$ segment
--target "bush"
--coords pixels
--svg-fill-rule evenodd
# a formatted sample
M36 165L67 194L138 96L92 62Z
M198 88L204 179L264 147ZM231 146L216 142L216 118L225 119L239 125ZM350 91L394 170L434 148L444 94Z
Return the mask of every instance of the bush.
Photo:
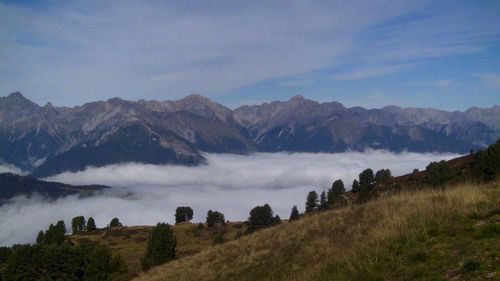
M153 228L147 243L147 248L145 257L141 261L142 266L144 270L147 270L154 266L167 262L175 258L177 241L173 230L169 224L163 223L159 223Z
M218 234L214 237L213 241L213 245L223 244L225 241L225 240L222 234L220 233L216 233Z

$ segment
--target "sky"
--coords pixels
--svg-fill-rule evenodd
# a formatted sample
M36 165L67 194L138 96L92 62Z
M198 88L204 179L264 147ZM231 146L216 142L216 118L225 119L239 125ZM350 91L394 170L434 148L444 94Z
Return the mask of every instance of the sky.
M191 94L201 94L232 108L245 104L256 104L273 100L286 100L297 94L319 101L339 101L348 106L381 107L389 104L410 107L432 107L450 110L462 110L471 106L489 107L500 102L500 1L426 1L370 1L258 1L117 1L88 0L84 1L4 1L0 0L0 97L17 91L41 105L50 102L59 106L69 106L116 97L134 100L142 99L173 100Z
M352 182L362 170L370 167L376 171L382 168L389 168L394 175L406 174L415 168L424 169L429 162L453 158L459 155L445 154L392 153L385 151L367 151L363 153L357 152L348 152L335 154L317 153L257 153L250 156L223 154L205 154L208 165L193 167L166 165L154 165L131 163L88 169L75 173L67 172L47 179L72 184L104 184L116 187L94 196L80 198L69 196L53 201L49 201L35 197L30 198L20 197L0 207L0 246L9 246L15 243L24 243L33 242L39 230L46 229L50 223L55 223L62 218L69 227L72 218L81 215L94 218L98 227L103 227L114 217L118 217L124 225L152 225L162 221L173 223L176 206L191 206L194 212L193 222L204 222L209 209L221 211L229 221L245 221L253 207L268 203L282 219L288 218L293 205L297 205L299 211L303 212L307 193L313 190L319 193L329 188L334 180L341 179L349 190Z

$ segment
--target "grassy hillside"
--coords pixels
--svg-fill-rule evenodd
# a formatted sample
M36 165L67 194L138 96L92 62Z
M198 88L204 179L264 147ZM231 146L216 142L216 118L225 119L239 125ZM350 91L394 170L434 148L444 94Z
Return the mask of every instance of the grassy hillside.
M140 259L145 255L147 238L150 234L152 226L133 226L131 227L119 227L108 229L102 229L94 231L90 233L79 234L70 236L70 240L76 243L83 243L93 241L110 248L115 253L119 253L127 265L132 278L141 272L141 266ZM202 250L213 245L213 241L219 231L224 233L223 237L225 241L233 240L238 231L245 231L245 226L240 223L229 223L222 229L209 229L205 226L203 230L199 231L196 224L185 223L174 226L174 232L177 239L177 256L181 258L198 253Z
M494 183L487 185L462 185L444 190L422 190L414 192L403 192L395 196L360 205L354 205L341 209L316 214L292 223L285 223L221 245L205 248L199 253L181 258L141 274L136 280L158 281L163 280L446 280L500 280L500 183ZM179 248L182 253L182 242Z

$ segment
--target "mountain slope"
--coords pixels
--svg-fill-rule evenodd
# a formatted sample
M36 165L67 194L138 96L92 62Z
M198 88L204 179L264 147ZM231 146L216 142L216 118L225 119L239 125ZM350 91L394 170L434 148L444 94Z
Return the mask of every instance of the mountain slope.
M282 224L203 251L193 256L183 258L157 267L135 279L139 281L190 280L417 280L438 280L455 278L462 280L480 280L486 276L497 276L500 267L498 261L500 251L500 184L494 183L488 186L461 186L445 190L425 190L402 194L363 205L355 205L345 208L312 215L295 222Z
M471 108L464 112L449 112L433 109L402 108L390 106L381 109L347 108L336 102L319 103L297 96L288 101L241 107L233 110L199 95L192 95L176 101L128 101L117 98L89 103L74 107L56 107L49 103L42 107L32 102L17 92L0 98L0 162L5 162L31 172L37 177L44 177L64 171L81 170L88 166L101 166L125 162L142 162L146 163L196 165L204 161L202 152L247 154L255 151L274 152L280 151L303 152L340 152L348 150L362 151L368 148L395 151L464 153L490 144L500 137L500 105L489 108Z
M63 196L77 194L85 195L98 190L109 188L108 186L98 185L76 186L54 182L50 182L38 180L25 176L21 176L9 173L0 173L0 205L6 202L13 197L22 195L27 196L35 195L36 194L47 198L54 199Z

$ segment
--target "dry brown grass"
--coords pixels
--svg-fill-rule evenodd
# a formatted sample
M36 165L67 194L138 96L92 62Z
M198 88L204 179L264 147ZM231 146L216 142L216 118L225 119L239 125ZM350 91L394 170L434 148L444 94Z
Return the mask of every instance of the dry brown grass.
M151 226L134 226L130 227L118 227L110 229L102 229L87 233L69 236L71 240L76 243L84 243L90 241L96 242L110 248L112 252L119 254L127 264L131 277L137 276L141 271L141 259L144 255L146 250L146 244L152 228ZM177 241L177 256L181 258L195 254L208 247L213 246L213 240L216 235L216 231L205 228L200 232L193 231L197 225L189 223L185 223L173 226ZM225 234L223 236L225 240L233 240L236 234L239 230L243 230L240 223L231 223L227 225Z
M342 263L355 269L357 263L361 261L370 263L372 258L376 263L377 255L372 254L379 246L391 239L427 231L431 227L446 226L452 217L483 213L500 208L500 185L495 183L487 186L464 185L444 190L423 190L415 192L404 192L396 196L359 205L317 214L292 223L285 223L276 227L270 228L225 244L208 248L195 255L179 259L153 269L146 273L142 273L135 281L183 280L308 280L329 265Z

